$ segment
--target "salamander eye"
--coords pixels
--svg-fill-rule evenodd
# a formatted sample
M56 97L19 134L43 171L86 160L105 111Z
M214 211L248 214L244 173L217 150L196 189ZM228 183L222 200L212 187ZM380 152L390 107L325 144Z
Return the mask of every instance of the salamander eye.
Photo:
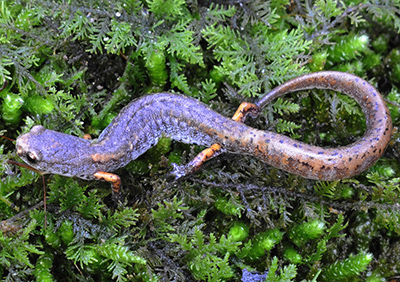
M26 153L26 159L28 162L33 164L36 163L41 160L41 156L40 152L30 151Z

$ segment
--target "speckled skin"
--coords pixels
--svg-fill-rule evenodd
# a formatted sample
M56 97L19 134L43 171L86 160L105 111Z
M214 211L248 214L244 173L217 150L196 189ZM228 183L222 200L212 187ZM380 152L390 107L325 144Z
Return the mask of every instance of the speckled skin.
M40 171L94 180L94 174L100 171L111 172L135 159L157 143L160 137L168 136L175 140L187 143L209 146L215 143L221 144L224 151L252 155L276 167L306 178L321 180L334 180L346 178L356 175L372 165L383 153L390 139L392 126L389 112L380 94L368 82L351 74L327 71L309 74L296 78L281 85L255 103L261 108L274 99L289 92L315 88L336 90L352 97L359 103L366 117L367 126L364 136L354 143L347 146L331 149L309 145L276 133L257 130L239 122L234 121L215 112L197 100L182 95L166 93L151 94L134 101L127 105L106 129L102 132L97 141L93 142L80 138L46 129L41 126L34 126L31 131L18 137L16 146L18 155L27 163Z

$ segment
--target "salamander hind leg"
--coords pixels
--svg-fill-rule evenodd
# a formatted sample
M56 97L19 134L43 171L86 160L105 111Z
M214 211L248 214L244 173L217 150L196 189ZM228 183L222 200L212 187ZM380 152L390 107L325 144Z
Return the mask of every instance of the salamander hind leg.
M233 116L232 119L239 122L244 122L247 116L249 115L253 117L253 118L257 117L261 110L262 109L258 106L252 103L246 102L242 102Z
M195 172L196 171L200 168L203 163L212 158L215 157L223 152L223 150L219 144L213 144L212 146L206 149L201 152L193 159L187 164L185 165L178 165L174 163L172 164L173 168L172 174L174 175L176 179L178 179L185 176Z
M172 164L173 168L172 174L178 179L182 177L190 174L198 170L204 162L219 155L223 153L223 149L220 145L216 143L201 152L192 160L186 165L182 165ZM250 115L254 118L258 115L260 111L260 107L252 103L244 102L239 106L236 112L233 116L232 119L239 122L244 122L247 116Z

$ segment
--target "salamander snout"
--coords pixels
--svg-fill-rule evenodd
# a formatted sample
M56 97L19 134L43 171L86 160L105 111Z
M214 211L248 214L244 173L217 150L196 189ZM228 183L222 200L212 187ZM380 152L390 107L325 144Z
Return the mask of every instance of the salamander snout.
M93 162L90 156L90 149L91 142L87 140L71 135L66 134L47 129L40 125L32 127L30 131L19 136L16 141L16 151L19 157L29 166L39 171L43 174L50 173L72 176L86 172L85 166L89 165ZM98 170L94 170L94 172L89 172L88 175L91 175ZM84 174L87 179L88 177L86 174Z
M45 131L45 127L38 125L40 126L36 126L32 127L31 131L27 133L21 135L17 138L16 143L16 149L18 156L22 158L26 163L31 165L33 166L38 163L43 159L43 157L42 153L38 150L32 147L32 137L35 136L39 135Z
M28 143L28 137L30 137L25 135L27 134L24 134L17 138L16 146L16 150L19 157L20 157L29 164L33 165L41 161L43 156L41 152L35 149L30 147Z
M42 158L42 155L40 151L34 150L26 150L22 147L21 146L17 146L17 153L19 157L20 157L29 164L34 164L40 162Z

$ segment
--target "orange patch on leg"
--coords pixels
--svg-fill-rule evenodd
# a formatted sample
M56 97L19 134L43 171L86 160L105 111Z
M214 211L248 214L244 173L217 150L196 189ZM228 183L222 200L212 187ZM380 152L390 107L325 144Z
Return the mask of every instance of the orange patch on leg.
M260 108L256 105L252 103L247 102L243 102L239 107L233 116L232 119L236 121L244 122L245 119L248 114L249 114L254 117L257 116L260 110Z
M100 180L104 180L111 183L112 185L112 189L114 193L119 194L121 186L121 180L119 176L115 174L101 171L97 172L94 175L95 178Z
M204 162L218 155L222 152L222 147L218 144L214 144L200 153L196 157L185 166L185 174L191 173L197 171L201 166ZM249 114L254 117L256 117L260 111L260 107L252 103L245 102L241 103L241 104L232 118L234 120L240 122L244 122L247 115Z

